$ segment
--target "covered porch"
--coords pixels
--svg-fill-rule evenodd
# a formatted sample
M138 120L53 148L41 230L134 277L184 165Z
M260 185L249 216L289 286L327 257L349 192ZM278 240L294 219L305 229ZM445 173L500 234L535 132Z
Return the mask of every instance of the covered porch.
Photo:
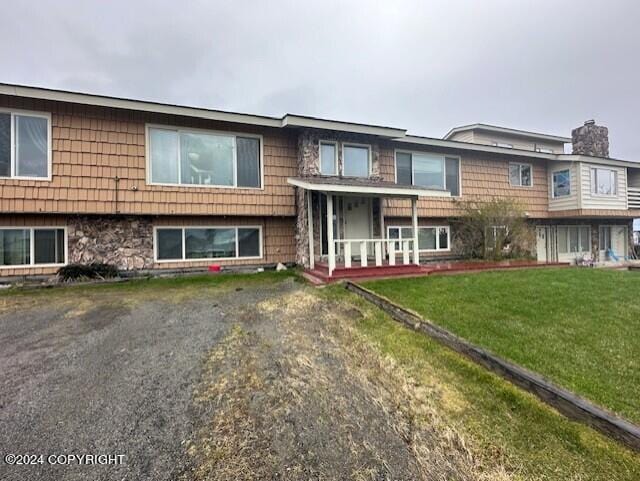
M418 198L423 197L446 197L450 195L448 191L399 185L389 182L337 177L304 177L288 179L289 183L297 187L304 194L298 196L299 201L304 202L304 206L298 206L299 228L303 224L308 252L308 260L305 266L312 271L319 270L329 278L348 270L353 274L364 269L380 269L390 274L420 272L420 261L418 231ZM411 205L412 238L390 237L385 226L384 204L387 198L404 199Z

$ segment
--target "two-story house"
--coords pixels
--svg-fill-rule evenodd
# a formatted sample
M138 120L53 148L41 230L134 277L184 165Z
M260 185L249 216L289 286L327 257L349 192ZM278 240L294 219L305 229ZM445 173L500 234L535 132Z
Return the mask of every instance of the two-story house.
M573 131L573 139L478 124L454 129L442 139L408 135L404 129L313 118L288 114L281 117L259 116L14 85L0 84L0 277L50 275L66 263L110 262L125 270L200 268L216 263L224 266L297 263L311 269L322 264L330 276L335 269L371 266L401 267L453 255L452 242L458 210L454 199L503 197L516 198L526 206L529 222L537 228L537 259L548 261L570 261L587 252L601 261L612 252L626 256L630 242L633 217L640 217L640 164L608 158L607 129L588 123ZM564 145L573 141L573 154L564 154Z

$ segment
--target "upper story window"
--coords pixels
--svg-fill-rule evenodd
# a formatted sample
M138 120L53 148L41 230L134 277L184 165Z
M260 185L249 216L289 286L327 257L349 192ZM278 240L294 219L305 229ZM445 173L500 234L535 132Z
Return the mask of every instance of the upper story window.
M536 152L543 153L552 154L554 153L553 149L548 148L544 147L536 147Z
M320 144L320 170L322 175L338 175L338 165L337 144L334 142L326 142L322 141Z
M185 130L167 127L148 127L148 147L150 174L149 178L152 183L162 184L257 188L262 187L261 160L261 137L252 135L223 133L204 131Z
M356 144L343 144L343 175L351 177L369 177L371 170L371 152L369 146Z
M553 198L568 196L571 194L570 181L570 169L553 172L552 177L552 192Z
M6 177L36 179L50 179L51 142L50 137L50 118L48 114L0 110L0 177Z
M494 142L496 141L492 142L493 146L495 146L505 148L513 149L514 145L510 143L500 142Z
M509 163L509 171L510 185L514 186L523 187L528 187L532 186L532 166L529 164L513 163Z
M596 168L591 168L591 193L598 195L615 196L617 193L617 173L614 169Z
M413 185L427 188L444 189L450 191L452 196L460 196L460 158L447 156L439 154L420 152L410 152L396 151L396 183L404 185Z

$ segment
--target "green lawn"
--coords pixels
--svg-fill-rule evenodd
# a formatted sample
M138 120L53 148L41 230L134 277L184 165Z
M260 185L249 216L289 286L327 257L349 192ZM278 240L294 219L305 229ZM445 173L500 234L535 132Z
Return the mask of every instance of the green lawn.
M539 373L636 423L640 423L640 273L582 269L533 269L492 272L463 275L397 279L368 282L365 286L419 313L426 318L468 340Z
M324 290L323 295L330 296L334 301L353 304L363 315L353 317L353 324L368 343L396 362L398 375L406 376L407 381L423 394L422 402L431 404L445 423L464 435L468 446L484 464L505 466L513 480L602 481L635 481L640 479L640 456L582 424L568 420L530 394L522 390L428 337L405 327L368 302L336 285ZM416 422L434 422L430 418ZM452 278L439 278L444 281Z

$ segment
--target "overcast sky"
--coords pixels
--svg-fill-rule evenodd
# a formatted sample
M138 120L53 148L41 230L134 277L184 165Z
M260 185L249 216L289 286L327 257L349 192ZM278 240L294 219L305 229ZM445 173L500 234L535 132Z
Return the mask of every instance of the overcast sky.
M570 129L591 118L610 128L611 156L640 161L640 4L637 0L603 1L581 0L507 0L350 2L346 1L164 1L28 1L0 0L0 81L278 116L287 112L406 128L413 134L441 137L453 126L481 122L570 136Z

